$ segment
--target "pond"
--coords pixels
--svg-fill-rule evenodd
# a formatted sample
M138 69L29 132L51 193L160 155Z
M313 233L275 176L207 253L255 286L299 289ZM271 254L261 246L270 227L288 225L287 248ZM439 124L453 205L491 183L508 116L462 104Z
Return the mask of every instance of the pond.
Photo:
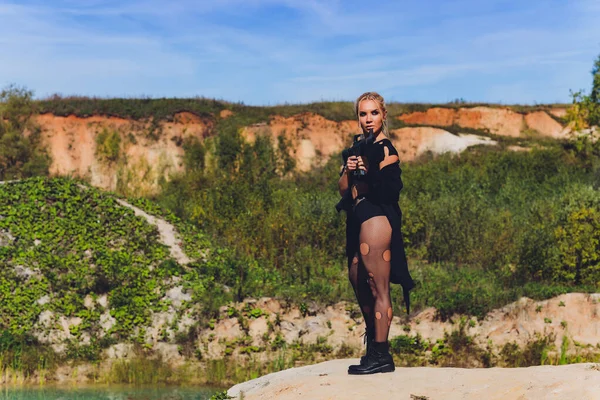
M0 387L0 400L209 400L212 395L225 389L220 388L206 387L186 387L164 386L157 387L143 386L104 386L82 387L45 387Z

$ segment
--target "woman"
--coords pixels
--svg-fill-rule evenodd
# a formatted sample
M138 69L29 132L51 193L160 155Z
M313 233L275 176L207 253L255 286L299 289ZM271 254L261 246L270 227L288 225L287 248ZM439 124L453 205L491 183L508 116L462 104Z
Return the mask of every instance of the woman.
M383 97L374 92L367 92L358 97L355 104L355 111L364 136L362 144L353 146L353 155L344 154L345 161L339 181L339 191L343 198L337 206L338 210L343 209L347 212L346 241L346 254L348 258L349 276L366 324L367 355L361 358L361 364L349 366L348 374L368 374L394 371L395 367L388 345L388 336L393 314L389 283L402 284L406 306L409 313L409 292L415 285L408 271L401 231L401 212L398 205L399 193L402 188L401 173L398 154L388 137L387 126L387 112Z

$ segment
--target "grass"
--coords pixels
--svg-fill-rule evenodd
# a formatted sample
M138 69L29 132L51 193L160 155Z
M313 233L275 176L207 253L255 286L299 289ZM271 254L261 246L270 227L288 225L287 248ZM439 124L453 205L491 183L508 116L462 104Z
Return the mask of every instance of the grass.
M56 95L49 98L36 102L40 113L51 113L61 116L75 115L81 117L88 117L94 115L102 115L122 118L164 120L171 121L176 113L183 112L190 112L205 118L219 119L219 113L223 110L229 110L259 122L268 120L268 116L277 115L287 117L307 112L318 114L333 121L354 120L353 103L349 101L325 101L316 103L290 104L283 104L271 106L248 106L241 103L233 103L221 100L200 97L194 98L148 98L144 99L124 98L104 98L77 96L60 97ZM484 106L508 108L519 113L547 110L557 107L568 107L563 104L516 105L462 102L436 103L402 103L392 102L387 105L390 116L394 117L406 113L426 110L433 107L455 108Z
M158 354L139 345L128 359L104 360L93 363L80 361L70 362L63 358L54 360L54 364L47 366L42 362L32 369L24 365L5 366L0 369L1 381L17 385L50 383L56 379L56 368L60 365L69 366L70 378L77 379L77 374L85 373L85 377L90 383L143 385L170 384L179 385L188 384L209 385L222 387L256 378L260 376L297 366L311 364L341 356L346 357L355 355L355 350L343 345L339 353L334 353L322 343L305 346L297 343L263 353L267 358L266 362L259 354L250 354L237 358L227 357L200 361L191 359L180 362L167 362Z

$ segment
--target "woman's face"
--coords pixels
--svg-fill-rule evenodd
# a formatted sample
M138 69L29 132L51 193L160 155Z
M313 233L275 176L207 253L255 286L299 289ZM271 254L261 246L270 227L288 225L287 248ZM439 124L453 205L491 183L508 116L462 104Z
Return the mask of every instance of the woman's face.
M358 115L360 126L365 134L371 128L376 137L381 131L383 126L383 122L386 116L384 112L380 109L379 105L376 101L372 100L364 100L359 103Z

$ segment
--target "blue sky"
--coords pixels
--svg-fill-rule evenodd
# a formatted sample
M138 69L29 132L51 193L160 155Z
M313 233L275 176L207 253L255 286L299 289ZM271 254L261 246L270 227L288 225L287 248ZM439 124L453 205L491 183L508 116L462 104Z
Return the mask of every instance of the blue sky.
M594 60L600 53L600 0L381 0L372 2L349 0L177 0L167 1L145 0L104 1L94 0L0 0L0 87L13 83L35 91L37 98L54 94L111 97L187 97L202 96L257 105L268 105L329 100L352 100L366 90L378 90L388 101L411 102L446 102L460 97L470 101L528 104L570 101L569 90L589 89L592 81L590 72Z

